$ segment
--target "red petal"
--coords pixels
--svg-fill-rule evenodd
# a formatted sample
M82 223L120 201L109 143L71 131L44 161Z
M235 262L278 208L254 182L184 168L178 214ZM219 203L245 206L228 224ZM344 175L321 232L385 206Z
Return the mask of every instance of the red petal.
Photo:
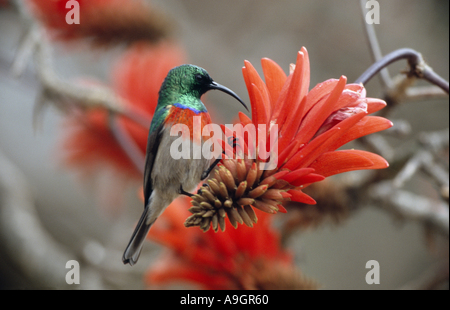
M272 59L264 58L261 61L262 68L264 73L265 80L270 97L271 107L271 113L273 113L276 104L279 96L287 77L285 73L278 64L271 60Z
M284 176L290 172L291 171L285 170L281 170L283 171L280 171L272 175L274 178L278 179L282 179L283 177Z
M293 75L288 92L287 99L289 102L290 112L292 112L288 114L287 120L292 117L293 111L296 111L307 91L303 84L305 79L309 81L309 75L306 79L304 75L305 71L304 66L305 66L304 61L305 56L303 52L298 52L296 63L296 67L292 75Z
M318 157L316 161L310 166L316 170L316 173L320 174L326 177L337 174L353 170L374 169L380 169L387 168L389 165L385 159L378 155L369 152L358 150L343 150L341 151L327 152Z
M328 151L332 151L337 149L343 145L349 142L359 138L363 136L384 130L393 126L392 122L382 117L374 116L365 116L357 123L353 126L345 133L331 145L329 146Z
M288 160L297 152L300 146L300 142L298 141L292 141L291 144L286 147L280 154L278 158L278 167L282 166Z
M309 55L305 47L301 47L301 52L303 52L304 56L303 58L302 75L303 76L302 81L300 99L305 101L301 103L302 108L300 109L299 107L299 113L297 117L301 120L303 118L307 111L306 110L306 101L305 98L308 93L309 88L310 84L310 66Z
M252 94L251 98L252 112L252 120L254 124L259 124L259 122L255 123L255 119L253 119L253 105L257 104L262 105L257 109L263 109L268 117L266 118L270 120L271 110L271 106L269 94L266 85L261 78L251 63L247 61L244 61L245 65L246 84L247 86L248 92ZM255 94L251 84L255 84L256 88L259 90L262 100L257 103L255 101Z
M344 89L341 95L333 108L333 111L336 111L342 108L347 107L352 107L356 106L362 101L366 101L366 99L360 97L362 96L358 93L350 90Z
M249 124L252 124L252 120L245 114L243 112L239 111L238 116L239 114L239 119L241 123L244 127Z
M361 84L357 84L351 83L349 84L347 84L345 88L361 94L363 92L364 88L365 87Z
M297 190L289 190L288 193L292 195L291 200L303 203L312 205L316 204L316 201L308 195L304 193L300 190L299 189Z
M279 146L281 150L291 141L293 136L297 133L298 128L305 113L305 97L307 94L309 86L309 77L310 71L309 64L309 60L306 49L304 48L298 54L296 66L289 89L286 101L289 101L289 113L287 116L286 120L280 123L280 135Z
M325 177L321 175L312 173L311 174L305 175L301 177L298 178L292 182L290 182L290 184L296 187L303 185L304 185L321 181L325 179Z
M283 213L287 213L287 211L284 207L283 205L279 204L276 206L279 208L279 212Z
M287 100L287 96L289 88L293 76L292 74L287 77L287 78L283 87L280 93L279 97L275 106L275 110L272 112L271 121L272 122L277 122L275 123L281 124L285 121L286 117L290 110L288 104L289 104L289 100Z
M279 132L278 146L280 150L284 150L292 141L297 132L299 126L301 122L301 118L296 116L301 114L301 105L297 106L296 110L292 110L292 111L283 124ZM303 106L304 102L304 100L302 104Z
M257 122L257 118L256 120L254 101L255 101L254 95L252 89L252 84L249 77L248 73L248 69L245 67L242 68L243 77L245 82L249 97L251 105L251 108L252 122Z
M355 114L348 118L340 122L340 123L324 133L315 138L298 153L303 157L297 160L299 165L295 166L285 166L289 169L292 169L309 166L320 154L325 152L329 150L330 146L334 143L334 141L344 134L368 113L363 111L362 112ZM333 132L334 133L326 134L329 132ZM319 141L315 140L319 139Z
M289 173L291 172L288 170L282 170L270 176L270 178L275 178L277 180L283 179L283 177ZM260 185L263 185L267 183L261 182Z
M318 150L320 151L321 148L328 139L337 133L341 129L338 127L334 127L329 130L325 132L317 137L304 147L281 167L292 170L299 168L309 166L305 162L306 157L308 156L308 162L310 159L310 155Z
M281 192L281 194L283 197L284 198L289 198L289 200L292 196L292 195L286 192Z
M302 168L290 172L290 173L281 178L282 179L289 183L301 177L311 173L314 172L314 169L310 168Z
M348 130L354 126L360 121L367 115L367 112L363 111L356 113L337 124L336 126L340 127L342 131L341 134L343 134L348 131Z
M382 109L387 105L386 102L380 99L371 98L367 98L367 102L368 108L367 107L368 114L371 114L376 112Z
M269 117L267 116L267 112L262 95L259 88L254 84L252 82L252 93L253 91L255 102L254 100L256 118L258 123L255 123L256 120L253 120L253 124L257 126L261 124L263 124L267 125Z
M331 113L335 111L334 108L336 104L344 89L347 80L345 76L342 76L339 81L326 100L321 105L317 104L311 108L311 109L305 117L299 129L299 133L301 133L300 140L301 143L307 143L311 139Z
M330 79L328 80L318 84L307 94L305 104L305 108L304 112L305 114L314 106L325 97L329 95L336 86L339 80L334 79Z

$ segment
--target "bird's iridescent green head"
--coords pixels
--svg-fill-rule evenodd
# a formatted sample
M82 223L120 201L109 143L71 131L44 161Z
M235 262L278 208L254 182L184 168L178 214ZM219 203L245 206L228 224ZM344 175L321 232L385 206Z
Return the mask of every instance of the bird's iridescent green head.
M224 86L217 83L210 77L206 70L194 65L186 64L174 68L170 70L161 87L159 95L159 100L158 104L162 104L164 105L186 100L193 99L199 100L202 95L208 91L214 89L220 90L230 95L236 99L248 110L247 106L244 103L234 92Z

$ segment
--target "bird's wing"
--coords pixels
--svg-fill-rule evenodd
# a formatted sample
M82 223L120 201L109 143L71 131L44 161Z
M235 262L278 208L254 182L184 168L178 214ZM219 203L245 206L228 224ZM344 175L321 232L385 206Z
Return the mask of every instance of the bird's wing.
M153 166L155 160L162 135L162 132L164 124L161 125L151 132L150 132L148 137L146 154L144 174L144 193L145 203L144 207L147 206L149 199L153 189L151 175L152 170Z

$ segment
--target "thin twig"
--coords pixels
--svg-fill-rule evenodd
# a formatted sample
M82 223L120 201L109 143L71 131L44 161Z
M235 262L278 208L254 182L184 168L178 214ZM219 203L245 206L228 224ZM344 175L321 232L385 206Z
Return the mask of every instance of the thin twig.
M431 160L431 156L427 151L422 151L415 154L398 173L394 179L393 178L392 184L395 188L399 188L403 187L406 182L414 175L419 171L421 167L423 162L427 160Z
M389 209L396 214L399 214L403 218L429 224L436 228L448 237L449 235L449 212L448 205L442 201L437 201L402 190L396 188L391 181L384 181L371 187L369 194L373 200L380 202L376 205Z
M388 54L368 68L354 83L361 83L365 84L375 75L381 70L392 63L402 59L407 59L410 69L408 73L408 77L415 77L424 79L439 87L448 94L449 92L449 83L433 71L424 61L421 54L414 50L409 48L402 48Z
M145 156L126 130L120 125L117 119L117 115L111 112L110 111L108 119L108 123L111 131L114 137L122 149L135 166L137 170L144 174L145 160Z
M12 65L10 70L12 75L17 78L22 74L25 69L27 64L35 50L38 43L41 37L40 31L38 27L31 27L25 36L17 51Z
M436 86L432 85L430 86L421 86L411 87L406 90L406 97L410 100L422 100L433 99L448 98L448 94L447 94L440 88Z
M150 120L146 117L138 112L133 110L125 100L117 95L108 88L101 86L83 86L64 81L57 77L52 69L51 56L51 48L42 35L40 35L35 51L34 61L38 77L43 87L44 100L49 99L53 102L66 106L74 104L80 107L91 109L96 108L101 108L116 114L122 115L132 120L146 128L150 126ZM36 24L34 27L38 27Z
M37 47L35 55L35 61L38 77L45 89L58 96L70 101L76 102L85 107L94 108L100 107L121 114L124 112L124 105L117 99L115 94L114 94L104 87L82 87L59 79L52 70L50 46L41 38Z
M369 43L370 49L372 53L372 57L374 62L379 61L383 57L382 54L375 30L374 24L370 24L366 22L365 18L366 14L366 8L367 0L360 0L360 4L362 12L362 17L366 32L366 36ZM383 68L380 73L380 78L382 82L386 88L390 88L392 84L392 81L387 68Z

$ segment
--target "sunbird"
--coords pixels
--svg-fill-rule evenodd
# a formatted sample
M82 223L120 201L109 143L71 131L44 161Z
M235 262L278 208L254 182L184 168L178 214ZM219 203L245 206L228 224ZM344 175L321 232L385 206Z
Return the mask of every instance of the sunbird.
M203 94L210 90L216 89L224 92L235 98L248 110L245 104L236 93L226 87L215 82L205 69L189 64L176 67L170 70L160 88L157 106L150 126L147 144L143 184L144 194L144 210L127 246L123 255L123 262L132 266L137 262L143 246L144 241L152 225L169 204L181 194L191 196L191 193L202 180L206 178L215 165L220 159L213 161L202 156L192 156L188 159L183 158L175 159L170 154L171 145L179 136L170 136L171 127L177 124L185 124L190 130L190 147L196 143L203 147L204 140L200 133L200 139L195 139L192 131L194 116L201 116L201 129L212 121L206 108L200 99Z

